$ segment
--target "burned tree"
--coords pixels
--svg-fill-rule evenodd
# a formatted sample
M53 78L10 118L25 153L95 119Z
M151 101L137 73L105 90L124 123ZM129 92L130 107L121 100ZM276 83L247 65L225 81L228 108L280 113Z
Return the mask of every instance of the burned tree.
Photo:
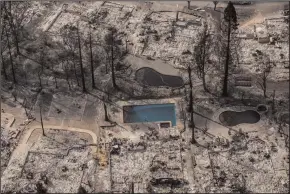
M263 91L263 95L266 99L267 95L267 85L268 77L271 72L272 69L275 65L270 59L268 55L262 55L261 57L260 55L260 60L257 62L259 63L260 75L258 76L258 80L257 82L260 87Z
M118 37L119 34L116 28L111 27L111 28L108 29L108 33L105 37L105 50L108 56L110 56L111 73L112 83L114 88L117 89L118 87L116 83L115 66L121 59L123 56L123 54L121 48L121 41Z
M3 53L7 44L6 45L7 41L4 41L4 27L2 27L1 30L1 43L0 45L1 49L0 47L1 53L0 52L1 56L1 63L4 76L5 80L8 80L8 77L6 67L5 61Z
M42 90L43 85L42 84L41 76L43 72L41 71L43 70L39 70L37 73L39 81L39 85Z
M62 40L66 54L66 58L73 64L73 69L75 78L78 86L80 86L79 79L78 80L77 65L76 63L77 59L76 48L78 47L77 36L76 30L77 32L77 30L75 26L69 25L64 25L60 30L60 32L62 36Z
M189 104L188 109L190 113L190 125L189 125L192 131L192 138L191 143L194 144L196 143L195 136L194 137L194 132L195 126L194 119L193 114L194 116L193 103L193 92L192 75L192 69L190 65L189 64L187 68L189 83L190 88L189 95Z
M109 28L109 32L105 38L106 46L107 44L107 49L106 49L110 55L111 69L112 83L114 88L117 88L116 80L115 75L114 60L115 58L114 53L114 49L116 38L115 40L115 35L117 31L115 28Z
M81 73L82 80L83 92L86 92L85 79L84 75L84 71L82 59L82 56L81 43L79 30L79 26L78 25L77 30L78 45L79 51L79 58Z
M84 187L80 186L78 189L78 192L76 193L81 194L86 194L87 192Z
M205 24L203 31L196 37L198 37L198 41L195 47L194 48L194 52L193 57L196 64L196 72L199 78L202 79L203 87L205 91L209 91L208 90L206 86L206 81L205 79L206 73L208 69L208 64L210 61L209 59L210 55L211 39L208 28L207 24Z
M227 38L226 55L224 69L224 74L223 87L222 96L226 97L227 95L228 97L228 83L229 69L231 54L231 36L237 29L238 25L237 20L237 16L235 8L233 5L234 4L230 1L225 9L224 14L225 27L226 29L225 31Z
M10 30L13 35L14 39L14 43L16 48L17 54L20 54L19 43L18 36L18 32L17 27L15 23L15 21L12 14L12 2L4 2L3 7L3 8L5 12L5 14L4 18L7 22Z
M194 101L193 96L193 91L192 74L193 67L192 60L192 56L190 52L187 53L187 54L183 56L183 58L181 62L185 67L187 72L189 83L189 90L186 94L187 97L189 91L189 97L188 102L187 112L190 113L190 119L189 128L191 128L192 132L192 138L191 143L194 144L196 143L194 130L195 128L194 118L193 101Z
M216 10L216 7L218 3L218 1L213 1L214 5L214 10Z
M103 103L104 105L104 111L105 117L105 121L109 121L107 110L107 107L105 102Z
M20 49L19 44L21 40L23 40L24 36L25 35L23 35L26 29L24 28L26 23L28 23L36 13L37 12L32 12L28 10L31 6L31 2L27 1L27 2L23 1L23 2L19 1L11 2L7 1L2 3L2 14L3 18L7 23L6 27L10 29L9 30L13 38L13 43L15 47L16 51L16 54L19 55L20 53Z
M9 39L8 31L7 28L4 27L5 29L7 41L8 48L10 60L11 65L11 69L13 78L13 83L15 84L17 83L15 74L14 61L13 63L12 51Z
M92 87L92 88L96 88L94 74L94 63L93 58L92 43L92 35L91 28L90 26L89 39L90 55L90 59L91 71Z
M41 123L42 131L43 136L46 136L44 130L43 122L42 115L42 108L40 103L39 107L40 113L40 119Z

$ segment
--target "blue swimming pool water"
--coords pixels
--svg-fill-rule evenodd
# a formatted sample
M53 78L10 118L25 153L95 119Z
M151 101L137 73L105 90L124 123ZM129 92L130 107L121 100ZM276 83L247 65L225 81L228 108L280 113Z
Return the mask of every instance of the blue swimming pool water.
M158 104L142 105L124 106L123 109L123 113L124 123L130 123L149 122L150 122L171 121L172 125L172 126L176 126L175 103L171 103L169 104Z

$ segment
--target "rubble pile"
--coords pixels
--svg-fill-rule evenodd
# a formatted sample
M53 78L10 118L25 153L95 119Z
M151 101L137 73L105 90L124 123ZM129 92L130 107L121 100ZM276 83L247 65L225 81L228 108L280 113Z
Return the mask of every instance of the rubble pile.
M142 137L143 140L139 142L133 142L125 140L116 139L112 141L111 160L112 191L124 192L128 192L132 189L131 185L134 184L134 192L167 192L171 191L176 192L185 192L188 190L187 186L187 182L183 177L183 168L180 150L181 150L180 144L179 133L173 129L157 129L152 128L149 132Z
M93 174L96 166L90 154L90 148L84 145L90 141L89 135L76 133L62 130L57 130L53 129L49 130L45 129L46 136L40 135L38 139L29 151L27 155L21 171L20 177L15 177L18 181L16 182L10 181L14 178L2 179L2 189L6 191L35 192L41 186L38 184L42 184L42 188L51 193L77 192L79 184L70 185L71 182L76 182L78 183L87 182L94 178ZM93 191L93 183L90 187L86 187L87 191Z

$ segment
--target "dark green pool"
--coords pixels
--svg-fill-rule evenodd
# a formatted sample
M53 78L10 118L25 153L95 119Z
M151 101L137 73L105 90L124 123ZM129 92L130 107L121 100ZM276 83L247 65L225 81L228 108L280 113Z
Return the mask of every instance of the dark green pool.
M222 112L219 116L219 120L222 121L220 122L226 126L235 126L243 123L247 123L252 124L257 123L260 119L260 115L258 112L251 110L247 110L245 111L240 112L232 111L226 111Z

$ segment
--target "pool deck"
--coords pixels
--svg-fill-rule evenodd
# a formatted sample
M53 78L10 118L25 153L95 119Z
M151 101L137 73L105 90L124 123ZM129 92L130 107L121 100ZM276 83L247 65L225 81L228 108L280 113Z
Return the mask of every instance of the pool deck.
M241 129L245 132L249 132L256 131L260 130L265 123L265 115L261 114L260 120L256 123L252 124L244 123L234 126L225 126L220 122L219 117L220 114L225 111L234 111L239 112L249 110L256 110L256 107L246 106L233 106L231 107L227 107L221 108L216 111L212 117L212 120L214 121L209 121L208 130L209 133L217 136L221 136L230 139L230 137L228 134L229 129L237 130Z

